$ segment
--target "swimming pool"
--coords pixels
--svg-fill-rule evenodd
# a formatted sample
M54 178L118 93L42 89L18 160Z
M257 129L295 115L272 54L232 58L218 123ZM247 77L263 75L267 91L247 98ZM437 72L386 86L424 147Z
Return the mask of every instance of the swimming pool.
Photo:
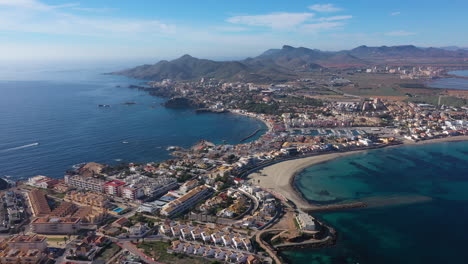
M123 211L125 209L121 208L116 208L111 211L113 211L117 213L119 213Z

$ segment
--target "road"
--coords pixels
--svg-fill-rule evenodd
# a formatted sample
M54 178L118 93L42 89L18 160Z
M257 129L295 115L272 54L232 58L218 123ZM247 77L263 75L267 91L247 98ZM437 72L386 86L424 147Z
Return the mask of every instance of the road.
M264 242L262 238L260 237L264 234L270 232L281 232L285 230L281 229L270 229L268 230L264 230L256 233L255 237L256 241L260 246L263 249L267 252L269 256L273 259L276 264L281 264L283 263L279 257L278 256L276 252L271 246Z
M119 243L116 244L127 250L133 254L139 256L142 261L149 264L163 264L165 263L158 262L149 257L141 251L134 245L131 243L127 241L123 241L125 242Z

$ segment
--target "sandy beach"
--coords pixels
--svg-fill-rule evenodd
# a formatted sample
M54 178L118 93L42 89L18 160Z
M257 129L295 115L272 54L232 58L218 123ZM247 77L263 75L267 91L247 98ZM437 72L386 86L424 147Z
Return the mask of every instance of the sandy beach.
M295 204L299 208L306 209L313 209L319 206L310 203L303 198L301 194L297 192L293 186L294 177L303 170L311 166L341 157L362 153L369 150L360 150L341 153L333 153L320 155L281 162L264 168L248 176L251 182L261 187L280 194ZM458 136L454 137L451 137L427 140L418 142L406 141L402 144L393 146L394 147L430 144L444 142L468 141L468 136Z

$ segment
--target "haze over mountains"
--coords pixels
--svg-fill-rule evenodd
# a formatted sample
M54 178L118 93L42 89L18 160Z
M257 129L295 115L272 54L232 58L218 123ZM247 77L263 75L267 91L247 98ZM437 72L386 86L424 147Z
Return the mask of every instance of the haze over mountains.
M259 56L238 61L217 61L195 58L189 55L185 55L177 59L170 61L164 60L152 65L143 65L134 68L112 73L140 79L153 80L159 81L164 79L185 80L193 80L201 78L212 78L228 80L245 81L278 81L290 79L299 76L301 72L309 72L331 67L336 68L342 68L389 63L404 63L411 64L422 63L445 64L452 63L464 64L468 63L468 51L460 49L420 48L412 45L398 46L387 46L375 47L361 46L354 49L335 52L323 51L301 47L297 48L285 45L280 49L271 49L266 51Z

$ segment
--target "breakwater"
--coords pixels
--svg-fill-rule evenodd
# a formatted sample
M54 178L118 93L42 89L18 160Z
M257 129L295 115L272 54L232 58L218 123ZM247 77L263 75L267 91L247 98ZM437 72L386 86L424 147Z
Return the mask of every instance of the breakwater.
M241 139L240 142L243 142L253 137L259 133L259 132L263 129L259 128L257 129L252 133L249 135Z

